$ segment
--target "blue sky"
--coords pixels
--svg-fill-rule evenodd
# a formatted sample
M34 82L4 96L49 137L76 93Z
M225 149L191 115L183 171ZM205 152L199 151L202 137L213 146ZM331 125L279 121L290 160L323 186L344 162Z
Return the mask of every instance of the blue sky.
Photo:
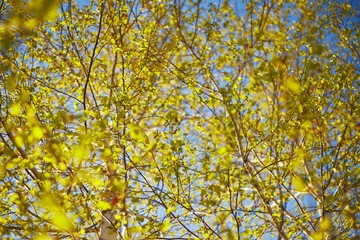
M85 5L89 5L90 1L91 0L74 0L78 3L79 7L81 7Z

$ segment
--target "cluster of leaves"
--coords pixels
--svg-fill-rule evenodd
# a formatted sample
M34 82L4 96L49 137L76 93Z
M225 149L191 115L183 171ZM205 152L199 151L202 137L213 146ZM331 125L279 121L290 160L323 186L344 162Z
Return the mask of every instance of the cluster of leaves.
M3 50L7 50L13 46L17 42L21 42L22 39L27 37L32 34L36 27L44 21L57 17L57 11L59 0L48 1L44 0L33 0L29 1L23 0L1 0L0 7L0 45ZM5 70L3 66L1 71Z
M3 239L171 239L251 239L276 237L280 239L346 239L359 237L359 201L358 197L360 168L359 47L359 9L353 2L292 0L204 1L91 0L88 5L79 7L75 1L61 1L56 18L52 20L56 3L46 6L47 1L35 0L27 4L3 0L1 8L6 10L1 17L2 44L0 51L1 70L0 101L1 138L0 145L0 233ZM22 23L27 30L23 35L18 33Z

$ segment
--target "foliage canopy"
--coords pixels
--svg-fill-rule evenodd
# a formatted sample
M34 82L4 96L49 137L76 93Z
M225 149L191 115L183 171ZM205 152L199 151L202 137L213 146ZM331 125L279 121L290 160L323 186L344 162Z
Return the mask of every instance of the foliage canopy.
M294 239L354 239L359 238L360 134L359 79L360 45L359 6L350 1L266 0L231 1L179 0L148 1L138 0L92 0L85 6L80 6L74 1L3 1L1 5L0 88L0 154L0 235L5 239L255 239L263 238Z

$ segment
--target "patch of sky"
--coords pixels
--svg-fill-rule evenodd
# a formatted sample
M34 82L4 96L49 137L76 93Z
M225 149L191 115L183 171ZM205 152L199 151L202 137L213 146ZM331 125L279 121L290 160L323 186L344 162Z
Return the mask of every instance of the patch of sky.
M90 0L76 0L74 1L78 4L79 8L86 7L84 6L89 6L91 2Z

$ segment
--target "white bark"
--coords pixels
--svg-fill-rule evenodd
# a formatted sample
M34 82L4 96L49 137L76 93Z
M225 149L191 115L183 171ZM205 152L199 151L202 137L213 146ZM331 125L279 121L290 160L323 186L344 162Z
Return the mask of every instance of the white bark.
M114 212L108 211L104 212L103 213L103 221L101 225L100 226L100 240L117 240L117 235L116 230L113 225L115 219L114 218Z

